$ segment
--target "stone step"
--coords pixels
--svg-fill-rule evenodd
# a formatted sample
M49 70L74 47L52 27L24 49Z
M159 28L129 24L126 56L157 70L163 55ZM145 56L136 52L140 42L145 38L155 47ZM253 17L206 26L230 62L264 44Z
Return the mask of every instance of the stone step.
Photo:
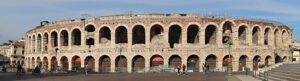
M284 80L280 78L272 76L268 76L268 81L287 81L289 80Z
M269 74L275 74L283 76L288 77L292 79L299 79L300 81L300 76L295 74L291 74L280 72L276 72L272 71L274 72L269 72Z
M279 74L276 74L272 73L274 74L269 74L268 77L272 76L275 77L285 80L290 81L296 81L300 79L290 78L292 77L283 76Z
M295 71L283 70L271 70L270 72L274 71L275 72L287 73L288 74L299 75L300 77L300 71ZM268 72L269 72L269 71L268 70Z

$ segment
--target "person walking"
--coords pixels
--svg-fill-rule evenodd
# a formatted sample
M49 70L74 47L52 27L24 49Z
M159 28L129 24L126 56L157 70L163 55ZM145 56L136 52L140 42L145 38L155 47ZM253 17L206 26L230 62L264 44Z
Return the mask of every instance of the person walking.
M179 63L177 67L178 73L176 74L180 75L181 65Z
M86 64L85 69L85 74L88 75L88 64Z
M206 64L206 71L209 72L210 70L209 66L210 65Z
M19 64L17 66L17 76L21 75L22 66Z
M186 67L184 63L182 66L184 76L185 74L186 76L185 68L186 70Z

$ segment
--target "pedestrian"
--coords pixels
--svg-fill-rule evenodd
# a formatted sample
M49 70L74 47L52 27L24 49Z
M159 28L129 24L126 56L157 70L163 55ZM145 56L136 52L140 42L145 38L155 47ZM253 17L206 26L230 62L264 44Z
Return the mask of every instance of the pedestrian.
M210 70L210 68L208 64L206 64L206 71L209 72Z
M186 75L185 68L186 70L186 67L184 63L182 67L183 71L183 74Z
M85 74L88 75L88 64L86 64L85 69Z
M22 67L19 63L17 66L17 76L21 74Z
M203 72L206 72L206 67L204 66L206 66L203 62L202 66Z
M21 69L22 74L25 74L25 66L26 65L22 64L22 71Z
M180 75L181 65L179 63L177 67L178 73L178 75Z

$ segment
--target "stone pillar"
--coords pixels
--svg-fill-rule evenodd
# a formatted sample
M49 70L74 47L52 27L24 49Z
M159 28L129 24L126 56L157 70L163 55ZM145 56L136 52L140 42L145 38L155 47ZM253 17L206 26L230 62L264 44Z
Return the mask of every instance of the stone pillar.
M148 56L150 55L145 55L145 72L149 72L150 70L150 60L148 60L148 59L152 58Z
M128 58L127 61L127 72L130 73L132 72L132 67L131 64L132 66L132 62L131 58Z
M111 47L111 48L115 48L116 47L116 43L115 40L116 42L115 37L115 31L113 30L111 30L111 45L110 43Z
M203 48L205 47L205 29L203 28L202 27L198 33L200 42L200 47Z
M85 35L86 31L84 31L84 28L81 32L81 50L85 50L86 46L86 40Z
M85 68L85 58L81 57L81 68Z
M222 40L222 35L223 37L222 33L223 29L218 29L217 27L218 31L215 32L217 32L216 35L216 40L215 38L217 46L218 48L222 48L223 47ZM204 40L205 40L205 39L204 38Z
M73 65L72 67L72 61L70 61L72 60L68 61L68 70L72 70Z
M149 30L145 30L146 34L145 35L145 41L146 49L149 48L150 48L150 40L151 42L150 37L150 31Z
M51 70L51 64L52 66L51 61L51 57L49 61L48 59L48 70Z
M99 72L99 60L95 59L95 70L94 68L95 72Z
M169 44L168 40L169 36L169 31L168 30L164 30L163 34L164 38L163 36L164 40L163 39L164 43L164 48L169 48Z
M111 72L115 72L115 58L113 59L111 59Z
M68 50L71 50L72 42L72 31L68 32Z
M61 47L61 41L60 32L58 32L57 35L57 48L60 49ZM60 51L59 49L58 51Z
M222 64L223 62L219 60L216 62L216 68L219 69L220 72L223 68L223 71L225 71L222 66ZM213 69L212 68L212 70L213 70Z
M187 46L187 30L182 30L181 39L182 40L180 40L182 45L180 46L183 46L185 49Z
M40 48L42 49L40 50L42 55L43 52L44 50L44 40L43 42L44 38L44 35L41 35L41 41L40 39L41 43L40 47L41 46Z
M98 49L99 47L99 32L94 32L94 41L95 39L94 43L95 49ZM95 71L96 71L96 70L95 69Z

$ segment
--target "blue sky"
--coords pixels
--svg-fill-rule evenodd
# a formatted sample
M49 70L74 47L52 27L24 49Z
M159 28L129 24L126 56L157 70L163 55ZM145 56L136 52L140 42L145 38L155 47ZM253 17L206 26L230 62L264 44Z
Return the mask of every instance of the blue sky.
M6 0L2 0L0 4L0 43L8 42L6 40L17 40L21 38L25 35L25 32L39 25L39 22L44 20L53 21L60 19L69 18L77 18L81 17L81 14L89 14L95 17L98 17L103 15L118 14L123 13L126 11L131 11L134 13L145 13L149 12L170 13L195 13L199 14L204 13L220 14L224 14L232 16L237 16L252 17L261 18L278 21L294 29L294 40L300 41L300 37L297 35L300 35L300 28L297 26L300 26L300 0L150 0L146 1L138 0Z

